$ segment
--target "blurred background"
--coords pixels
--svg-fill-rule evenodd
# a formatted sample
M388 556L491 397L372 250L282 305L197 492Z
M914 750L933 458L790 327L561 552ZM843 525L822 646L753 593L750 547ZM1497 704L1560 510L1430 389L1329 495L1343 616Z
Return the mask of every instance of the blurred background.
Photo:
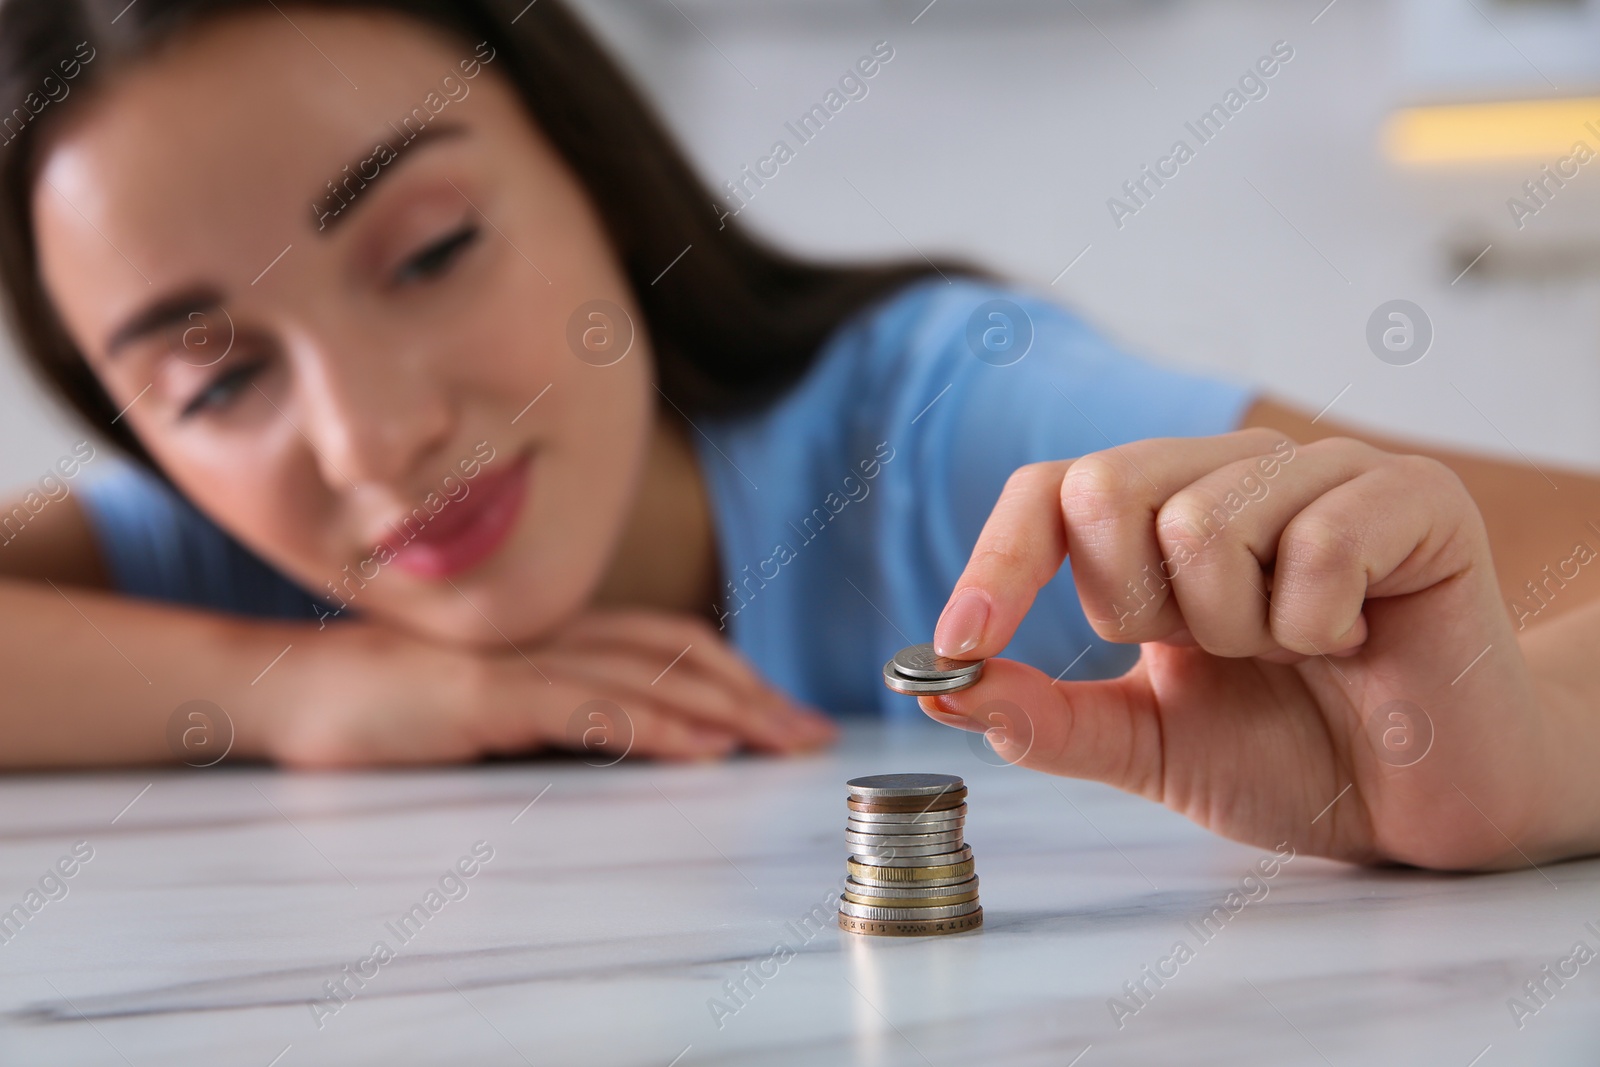
M1600 186L1600 140L1600 0L933 0L574 0L650 93L719 198L719 206L769 238L820 256L961 254L1073 307L1124 347L1158 361L1248 381L1329 418L1529 460L1599 468ZM34 390L10 357L0 361L0 487L32 482L84 435ZM846 94L840 80L883 41L893 56ZM1159 186L1145 176L1182 139L1194 154ZM1374 313L1396 299L1416 305L1405 323ZM1372 339L1393 327L1413 345L1396 353ZM1274 50L1292 57L1240 88ZM796 136L801 117L821 105L828 117ZM778 140L790 146L786 163L772 158ZM1227 118L1198 126L1216 104Z

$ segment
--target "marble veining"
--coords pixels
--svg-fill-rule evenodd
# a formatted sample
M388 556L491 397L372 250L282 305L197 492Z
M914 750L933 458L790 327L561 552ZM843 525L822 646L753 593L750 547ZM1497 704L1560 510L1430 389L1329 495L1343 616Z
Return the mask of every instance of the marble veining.
M1600 860L1481 877L1360 869L1297 855L1224 920L1213 911L1269 851L1222 840L1151 804L1102 787L1009 768L962 735L930 725L852 723L837 751L801 760L746 759L687 767L637 763L595 769L570 759L505 762L445 771L297 776L259 767L112 774L13 776L0 784L0 910L21 902L75 846L94 850L71 877L48 882L49 899L0 945L0 1064L327 1064L862 1065L1358 1064L1362 1065L1600 1064L1600 960L1532 998L1525 988L1583 943L1600 952ZM974 935L908 940L846 936L832 925L831 903L843 873L844 779L900 769L962 773L971 785L967 837L976 855L987 924ZM493 855L460 874L473 852Z

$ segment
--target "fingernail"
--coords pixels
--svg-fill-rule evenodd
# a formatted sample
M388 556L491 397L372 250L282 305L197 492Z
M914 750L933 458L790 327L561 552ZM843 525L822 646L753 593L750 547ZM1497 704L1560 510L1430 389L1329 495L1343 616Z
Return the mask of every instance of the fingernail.
M945 610L936 625L934 642L935 650L939 655L957 657L977 647L983 636L983 631L991 612L988 597L976 588L965 589Z

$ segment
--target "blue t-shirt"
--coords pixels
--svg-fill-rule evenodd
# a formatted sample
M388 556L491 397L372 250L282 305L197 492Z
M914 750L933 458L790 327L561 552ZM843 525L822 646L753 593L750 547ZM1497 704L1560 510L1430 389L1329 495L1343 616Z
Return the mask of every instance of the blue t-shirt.
M718 614L732 641L773 683L800 699L833 712L877 711L894 716L920 716L914 701L882 686L881 664L904 645L930 640L936 620L1008 475L1031 461L1069 458L1150 437L1213 435L1235 429L1254 394L1240 386L1155 366L1116 351L1067 310L1029 294L977 281L932 279L909 286L842 324L797 385L760 412L728 418L695 417L695 444L709 489L724 587ZM258 616L313 619L321 602L279 575L155 479L130 468L83 489L84 501L116 587L128 593ZM1072 665L1071 678L1108 677L1128 669L1138 648L1099 640L1085 619L1066 567L1041 592L1005 653L1055 676Z

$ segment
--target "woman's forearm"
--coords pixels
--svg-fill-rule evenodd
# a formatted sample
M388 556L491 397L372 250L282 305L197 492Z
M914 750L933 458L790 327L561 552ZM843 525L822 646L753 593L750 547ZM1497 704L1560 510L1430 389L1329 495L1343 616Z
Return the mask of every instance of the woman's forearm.
M1529 631L1521 638L1522 650L1534 674L1548 728L1549 758L1542 782L1529 785L1546 793L1544 826L1536 836L1548 845L1547 854L1561 856L1600 853L1600 726L1600 603L1590 604Z
M224 709L235 733L231 756L249 758L267 755L274 714L290 698L283 687L304 672L284 670L284 661L262 674L287 647L294 646L284 658L323 654L316 646L336 638L332 628L320 632L314 624L247 620L49 583L0 579L0 676L5 679L5 697L0 703L0 767L8 769L174 762L186 751L169 746L169 722L182 704L197 700L209 701Z

